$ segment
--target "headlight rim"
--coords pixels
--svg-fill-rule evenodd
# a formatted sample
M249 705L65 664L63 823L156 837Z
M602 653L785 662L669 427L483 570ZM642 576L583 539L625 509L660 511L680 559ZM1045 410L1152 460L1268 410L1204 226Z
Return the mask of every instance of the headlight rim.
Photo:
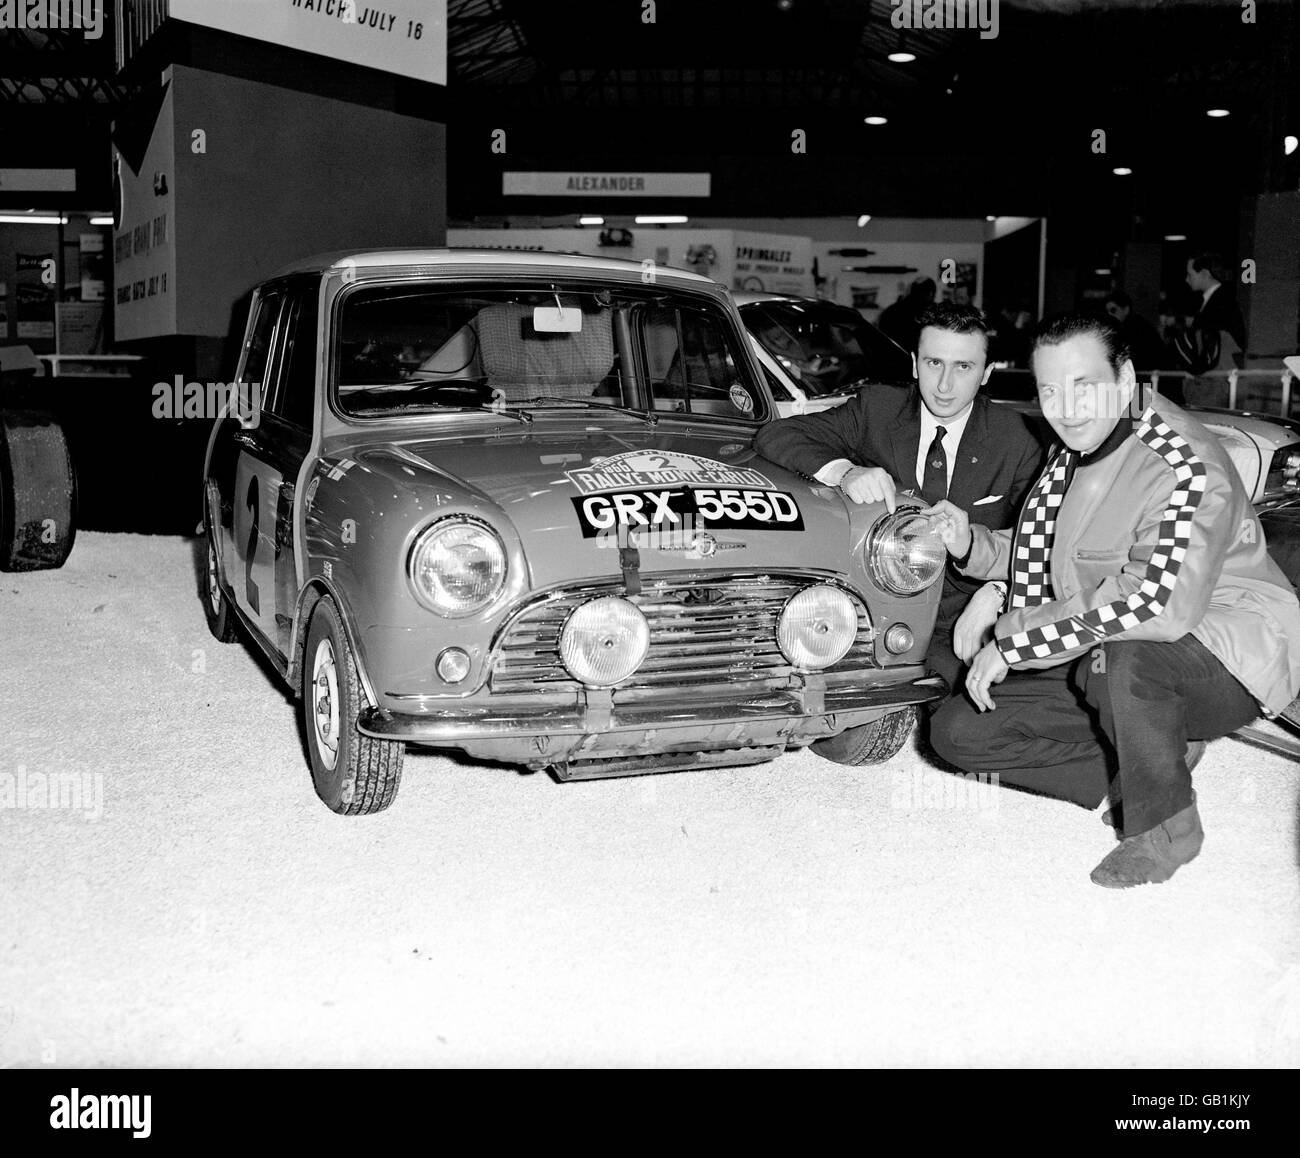
M449 513L433 520L419 530L412 540L405 567L407 584L420 606L446 619L465 619L482 613L500 600L507 589L510 569L509 554L504 536L486 519L466 513ZM454 524L473 527L487 533L496 543L501 553L501 574L490 595L477 605L467 609L449 609L437 604L415 578L415 560L430 537Z
M876 547L886 533L905 518L912 517L924 509L920 506L899 505L893 513L887 513L879 518L869 531L865 541L864 550L865 561L868 573L879 588L894 597L911 599L923 595L941 581L947 565L946 556L933 579L915 591L902 591L888 580L877 556Z

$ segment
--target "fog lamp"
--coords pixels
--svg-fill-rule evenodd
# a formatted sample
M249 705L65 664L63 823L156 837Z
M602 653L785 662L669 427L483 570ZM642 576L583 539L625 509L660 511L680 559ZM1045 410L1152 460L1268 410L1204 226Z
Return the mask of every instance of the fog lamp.
M562 662L569 673L587 686L606 687L614 685L634 674L645 658L649 645L649 627L644 615L634 604L620 597L607 596L594 599L580 605L570 614L560 633L560 651Z
M840 589L826 584L820 584L803 589L788 600L781 614L778 625L777 642L784 656L797 667L814 670L829 667L841 660L855 640L857 629L857 611L852 599Z

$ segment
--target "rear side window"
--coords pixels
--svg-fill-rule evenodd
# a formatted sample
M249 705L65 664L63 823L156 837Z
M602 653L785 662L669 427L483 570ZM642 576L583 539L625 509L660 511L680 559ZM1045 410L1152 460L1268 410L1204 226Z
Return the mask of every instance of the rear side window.
M275 412L286 421L308 430L312 428L316 377L316 337L317 303L315 287L304 287L291 295L285 307L285 335L280 384L274 407Z

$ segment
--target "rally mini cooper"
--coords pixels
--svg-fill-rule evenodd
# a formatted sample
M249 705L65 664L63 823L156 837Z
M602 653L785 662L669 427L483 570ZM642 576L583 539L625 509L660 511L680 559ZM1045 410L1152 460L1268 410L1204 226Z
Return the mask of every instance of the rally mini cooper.
M334 255L302 263L260 286L253 297L237 379L259 407L236 406L213 427L204 466L205 614L214 636L228 642L242 626L298 697L315 790L336 813L372 813L393 801L407 744L459 749L477 759L508 762L567 780L763 762L800 745L850 765L886 760L904 744L918 706L943 696L945 685L922 665L937 607L945 551L916 506L859 505L756 456L751 438L774 409L731 300L720 286L688 272L564 255L437 250Z

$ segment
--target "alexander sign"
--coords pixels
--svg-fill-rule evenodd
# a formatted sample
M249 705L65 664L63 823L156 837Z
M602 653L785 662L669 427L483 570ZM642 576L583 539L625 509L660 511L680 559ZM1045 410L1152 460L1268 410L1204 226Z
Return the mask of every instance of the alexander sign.
M709 173L591 171L504 172L502 194L516 196L558 196L595 197L623 196L640 197L710 197L711 177Z

